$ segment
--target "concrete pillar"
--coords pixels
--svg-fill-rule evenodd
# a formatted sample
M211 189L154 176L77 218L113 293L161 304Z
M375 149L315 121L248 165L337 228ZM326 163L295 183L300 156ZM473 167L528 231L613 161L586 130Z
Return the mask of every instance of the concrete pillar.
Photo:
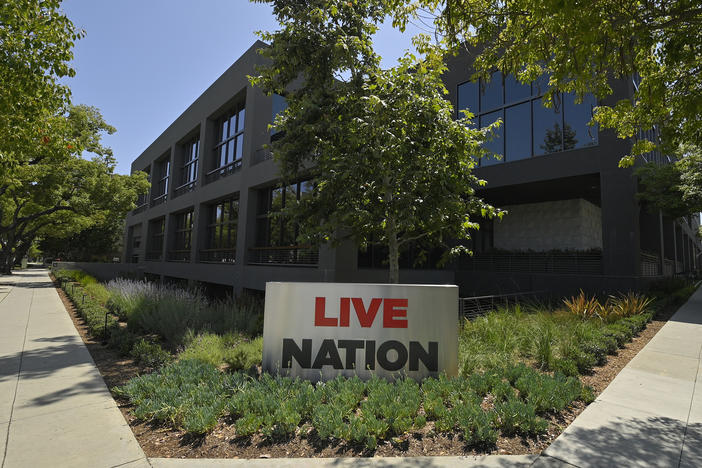
M640 265L639 260L640 254L639 208L636 196L637 184L631 170L624 170L615 168L601 172L600 176L602 215L603 263L603 275L608 276L625 276L634 277L639 275Z
M660 269L660 275L663 276L665 275L665 245L664 238L663 217L662 210L659 209L658 213L659 225L659 235L660 247L659 251L660 263L659 267Z

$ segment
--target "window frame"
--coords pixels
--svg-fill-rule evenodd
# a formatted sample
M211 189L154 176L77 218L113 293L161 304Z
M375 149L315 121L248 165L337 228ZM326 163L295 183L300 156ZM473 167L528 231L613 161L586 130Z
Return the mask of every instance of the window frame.
M244 104L239 104L234 106L217 119L215 138L216 142L212 150L212 168L207 174L208 177L214 180L222 176L228 175L241 168L244 154L244 137L246 126L246 109ZM221 164L221 153L223 147L225 154L225 164ZM233 160L229 161L229 157L230 153L229 149L230 145L234 147L231 153ZM231 125L232 117L234 117L234 132ZM226 124L226 137L223 137L224 129Z

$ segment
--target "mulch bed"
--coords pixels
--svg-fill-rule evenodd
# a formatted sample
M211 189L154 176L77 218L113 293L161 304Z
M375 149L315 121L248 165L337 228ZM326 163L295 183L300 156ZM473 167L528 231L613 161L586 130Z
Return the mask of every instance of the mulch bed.
M578 401L568 409L550 417L547 434L539 437L499 437L496 446L482 451L467 446L460 436L433 432L433 422L429 422L421 431L405 435L391 441L379 442L377 449L369 452L363 447L343 442L333 443L317 439L314 434L298 434L293 437L272 442L259 435L245 438L236 436L232 420L225 417L213 431L204 436L193 436L169 426L136 420L131 414L131 405L119 400L118 405L145 453L148 457L179 458L261 458L316 457L391 456L424 456L506 454L537 454L544 450L587 406ZM132 359L123 357L89 336L84 322L58 284L54 281L57 290L78 331L89 350L109 389L125 384L128 380L148 370L134 364ZM662 327L678 308L671 307L660 312L644 330L614 356L608 356L608 362L603 366L595 368L592 374L581 376L581 381L594 389L596 395L600 394L621 370L650 340Z

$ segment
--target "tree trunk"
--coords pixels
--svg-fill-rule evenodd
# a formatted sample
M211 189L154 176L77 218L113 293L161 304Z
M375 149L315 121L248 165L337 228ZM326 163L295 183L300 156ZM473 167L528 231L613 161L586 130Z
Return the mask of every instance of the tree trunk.
M0 254L0 274L4 274L9 275L11 274L11 269L13 265L13 261L14 259L12 254L2 251Z
M387 219L387 232L389 252L388 256L389 272L389 278L388 282L394 284L399 284L399 248L398 244L396 223L394 215L389 215Z

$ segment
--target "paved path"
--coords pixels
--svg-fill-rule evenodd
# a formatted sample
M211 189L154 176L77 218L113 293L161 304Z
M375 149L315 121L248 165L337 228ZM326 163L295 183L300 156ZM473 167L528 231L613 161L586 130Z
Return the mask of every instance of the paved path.
M373 467L554 467L568 466L587 467L632 466L699 467L702 461L702 288L680 309L649 343L620 373L605 390L542 455L513 456L328 459L190 460L146 458L108 391L44 270L26 270L10 277L0 276L0 468L29 467L143 467L166 468L199 467Z
M82 341L47 275L47 270L25 270L9 276L0 276L0 466L4 468L27 467L89 467L148 466L148 461L107 389L87 349Z
M665 467L702 467L702 366L700 361L702 349L702 287L690 299L616 377L599 397L544 452L533 467L565 466L592 467L656 466Z

